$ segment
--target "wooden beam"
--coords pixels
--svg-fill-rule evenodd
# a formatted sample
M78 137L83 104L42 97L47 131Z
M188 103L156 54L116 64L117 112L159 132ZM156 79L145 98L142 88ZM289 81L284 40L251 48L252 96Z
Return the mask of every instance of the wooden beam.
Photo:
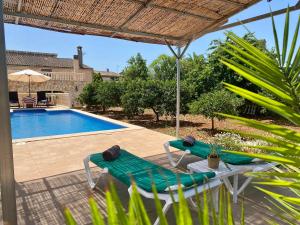
M130 16L125 22L121 24L120 28L122 28L131 21L145 9L150 4L151 0L147 0L147 1L142 3L140 7L136 10L136 12L131 15Z
M244 6L246 5L246 4L236 1L230 0L219 0L217 1L223 2L227 4L235 5L236 6L241 6L239 7Z
M188 12L184 12L180 10L174 9L176 8L171 8L163 6L158 5L154 3L150 3L149 5L148 3L148 7L151 7L175 13L190 16L199 19L209 21L213 21L216 19L207 16L201 15L196 14ZM144 2L140 0L128 0L126 1L138 3L140 4L144 4Z
M22 0L19 0L18 3L17 8L17 12L20 12L21 10ZM16 17L15 24L18 25L19 19L19 17Z
M275 16L279 15L284 14L287 12L287 8L283 8L285 9L278 10L271 13L262 14L258 16L253 17L236 22L225 25L220 27L214 28L214 29L210 31L213 32L221 30L227 29L238 26L265 19L271 17L272 15ZM295 11L300 9L300 5L297 3L295 6L291 7L290 8L290 12Z
M224 23L222 24L226 23L231 16L246 9L255 4L261 1L262 0L253 0L247 4L243 5L243 9L242 10L239 8L237 9L230 15L225 16L219 19L214 21L214 22L203 28L200 32L187 35L181 37L182 40L193 40L197 39L206 34L209 33L213 32L212 30L217 27L221 24Z
M86 28L98 29L117 33L122 33L140 36L144 36L148 37L157 38L164 40L165 39L175 41L180 41L182 40L178 37L171 36L167 35L163 35L145 32L136 31L124 28L121 29L110 26L102 25L98 25L90 23L84 23L76 21L50 17L44 16L40 16L32 14L27 13L17 12L5 11L4 14L6 15L18 17L23 18L33 19L48 22L53 22L68 25L76 26ZM77 32L72 32L75 33Z
M145 9L151 1L152 0L147 0L147 1L142 3L140 7L131 15L130 15L128 19L125 20L127 21L125 21L118 27L121 29L125 26L131 21ZM111 34L111 38L113 38L117 33L116 31L112 36Z

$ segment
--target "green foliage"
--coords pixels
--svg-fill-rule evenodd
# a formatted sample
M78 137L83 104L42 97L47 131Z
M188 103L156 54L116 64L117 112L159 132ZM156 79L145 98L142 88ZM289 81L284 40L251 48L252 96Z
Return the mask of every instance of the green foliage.
M274 19L272 17L273 30L276 48L276 59L255 46L232 33L228 31L227 36L236 45L227 44L223 49L229 54L239 59L239 62L226 58L222 58L222 63L237 73L244 78L276 97L276 99L272 99L263 95L257 94L252 91L229 84L225 84L227 89L285 118L295 125L300 126L300 78L299 74L300 70L300 48L297 44L300 22L300 15L298 20L291 44L288 43L289 29L289 10L286 15L286 19L283 37L282 47L281 50ZM281 168L277 168L275 172L269 172L253 173L252 175L265 180L257 183L273 187L282 187L283 191L279 191L286 194L281 194L261 188L259 189L271 197L270 202L275 206L269 209L274 212L274 207L280 210L279 218L284 222L290 224L298 224L300 217L300 194L299 189L300 179L299 175L300 171L300 132L277 125L263 123L259 121L228 115L222 115L230 118L235 119L240 123L259 130L269 132L272 136L266 136L233 131L247 137L260 139L269 142L273 146L252 146L263 150L271 154L261 154L235 153L237 154L246 155L283 164ZM272 220L272 224L276 224Z
M164 86L164 95L162 96L164 103L163 102L164 111L165 115L166 115L174 117L176 116L176 81L174 80L168 80L170 81L165 81ZM180 110L182 114L184 114L188 113L188 103L192 100L193 94L193 90L185 82L181 82L180 87L180 92L181 96L180 101Z
M89 108L92 106L97 105L97 97L96 99L97 91L97 83L88 83L83 89L83 90L80 94L78 98L80 104L85 105Z
M100 71L99 73L95 73L95 71L92 76L92 83L97 83L103 81Z
M105 192L106 200L106 213L99 210L96 202L93 198L89 198L89 202L91 213L92 225L111 225L115 224L124 225L150 225L152 224L141 197L134 183L133 182L132 191L128 206L128 211L124 208L113 184L110 184L109 189ZM187 201L184 196L183 191L180 187L178 191L179 201L180 202L173 204L173 209L176 222L171 224L185 225L201 224L205 225L212 224L234 224L233 215L230 202L231 200L229 193L225 192L224 187L221 187L219 197L220 198L219 205L220 213L217 215L216 211L212 203L211 189L204 191L203 196L203 202L200 201L200 195L196 194L195 210L197 211L198 216L198 220L193 220ZM156 213L161 225L167 225L172 223L169 223L162 209L161 201L158 198L158 194L154 185L153 186L154 201L156 209ZM77 224L69 209L67 207L64 212L67 225L75 225ZM242 210L241 218L244 218L244 211ZM107 213L107 220L102 216ZM171 191L170 193L171 197L173 194ZM245 222L241 219L242 224ZM196 188L195 190L197 194Z
M163 54L159 56L158 57L158 58L153 61L150 66L150 70L152 70L153 75L155 79L164 80L175 80L176 78L177 69L176 66L176 59L173 55L173 57Z
M124 79L127 80L139 79L143 79L144 80L148 78L148 69L146 64L146 60L142 58L141 54L139 52L136 56L132 56L128 61L128 64L121 73L122 74Z
M256 92L260 91L260 88L250 82L246 79L240 76L234 71L227 67L227 66L220 62L220 58L224 58L241 63L246 67L250 66L245 64L244 64L234 55L229 54L224 47L230 45L236 48L236 44L230 38L226 38L225 41L221 41L217 40L213 41L210 50L212 50L208 57L208 68L206 69L207 73L206 82L205 80L206 85L211 87L211 91L215 87L220 87L222 82L227 82L252 91ZM246 41L252 45L255 46L263 52L272 55L267 49L266 45L266 41L264 39L260 40L256 39L253 33L248 33L242 37L243 41Z
M122 88L121 86L122 84L118 82L105 81L97 83L96 88L96 98L95 96L97 106L100 106L103 112L105 112L108 108L120 105L122 92Z
M124 111L127 115L130 118L136 115L141 115L144 111L144 105L142 101L142 97L144 93L142 93L142 91L143 81L138 79L136 80L129 81L125 84L126 86L125 91L123 95L121 97L121 103Z
M83 89L79 96L79 101L82 105L86 105L89 108L94 107L98 108L99 106L104 112L110 107L119 106L121 102L120 98L124 90L123 91L123 86L121 82L117 82L103 81L100 73L94 73L92 78L92 82L86 85Z
M164 82L157 80L148 80L143 82L142 86L141 95L142 95L141 99L142 105L144 108L148 108L152 109L152 110L156 116L156 121L159 121L159 117L164 114L164 101L165 99L161 96L164 96Z
M201 95L199 99L195 101L190 104L190 112L194 114L201 114L208 118L212 119L212 129L214 129L214 120L216 117L219 121L220 120L224 119L225 117L221 115L215 113L224 113L237 115L238 113L238 107L242 105L243 104L243 100L235 95L225 90L217 90L212 92Z

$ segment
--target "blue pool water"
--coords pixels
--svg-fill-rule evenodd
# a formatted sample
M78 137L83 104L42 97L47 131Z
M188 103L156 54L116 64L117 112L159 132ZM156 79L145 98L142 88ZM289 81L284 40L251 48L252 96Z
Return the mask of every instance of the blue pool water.
M120 125L109 122L89 116L71 110L67 110L47 111L42 109L40 110L15 110L11 113L11 117L12 135L13 139L29 138L38 137L69 134L86 132L90 132L116 129L125 128L125 127Z

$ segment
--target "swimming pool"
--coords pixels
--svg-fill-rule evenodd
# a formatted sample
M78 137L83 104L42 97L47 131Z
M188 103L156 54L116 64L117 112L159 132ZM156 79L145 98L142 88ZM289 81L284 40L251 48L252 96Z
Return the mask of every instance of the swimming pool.
M80 133L110 130L126 128L126 127L118 124L107 121L81 113L71 110L54 110L50 111L42 109L38 109L34 110L14 110L11 114L12 139L21 139L39 137L59 135L75 134Z

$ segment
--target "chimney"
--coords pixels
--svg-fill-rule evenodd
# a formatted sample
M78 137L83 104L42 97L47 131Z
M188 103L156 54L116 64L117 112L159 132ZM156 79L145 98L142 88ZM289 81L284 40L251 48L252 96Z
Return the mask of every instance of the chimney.
M83 68L83 60L82 47L80 46L78 46L77 49L78 60L79 64L79 68Z

